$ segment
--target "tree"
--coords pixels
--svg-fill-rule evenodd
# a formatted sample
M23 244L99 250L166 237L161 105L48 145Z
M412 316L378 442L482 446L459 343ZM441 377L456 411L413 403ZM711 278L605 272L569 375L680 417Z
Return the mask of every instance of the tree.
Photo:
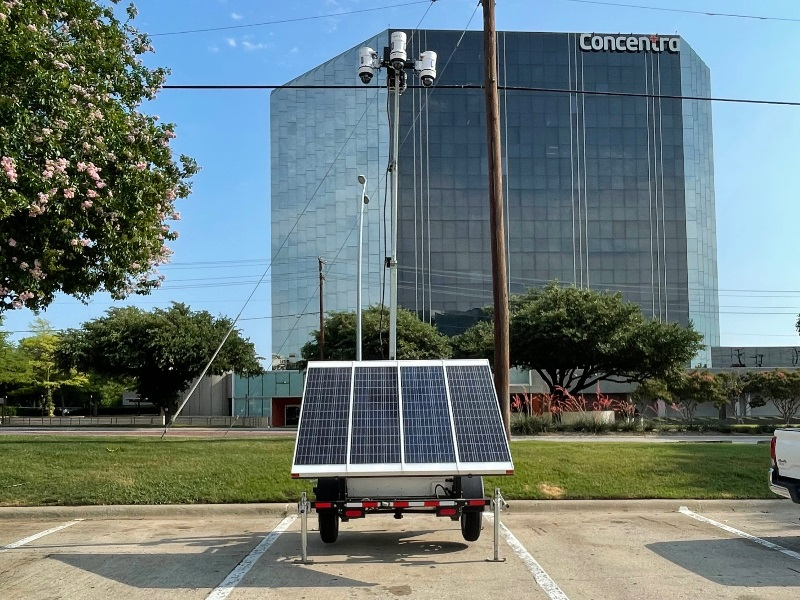
M656 402L660 400L671 404L674 399L665 382L659 379L646 379L638 385L631 395L631 399L642 414Z
M574 395L604 380L630 383L666 377L690 361L702 345L702 336L690 327L686 328L676 323L662 323L644 318L638 305L623 301L621 294L609 294L594 290L559 286L554 283L542 289L534 289L510 299L510 349L511 365L536 371L549 389L549 393L557 396L566 392ZM469 347L478 355L486 356L492 343L491 328L479 323L479 333L465 332L462 337L470 343L458 343L459 348Z
M760 406L771 400L780 415L785 425L787 426L800 408L800 371L792 371L776 370L753 373L749 387L760 400Z
M700 404L707 402L712 402L718 407L725 404L727 400L719 379L707 371L700 371L694 370L673 375L667 383L667 387L675 400L672 407L680 413L687 422L691 429L696 411Z
M454 358L484 358L488 360L493 364L494 358L494 346L493 342L494 334L492 321L488 320L484 320L477 323L459 335L452 338L453 354Z
M412 312L403 308L397 308L397 359L435 359L450 358L452 351L448 338L440 333L435 327L422 321ZM356 316L354 312L341 311L330 313L325 320L325 360L356 360ZM362 312L362 355L364 360L378 360L388 358L388 331L389 315L388 310L379 306L373 306ZM304 359L315 360L319 358L319 330L312 332L312 339L302 347L301 354Z
M137 10L129 5L124 22L117 19L112 8L102 6L95 0L8 0L0 5L0 229L0 312L23 307L35 310L47 307L58 291L83 300L104 289L117 299L132 293L147 293L162 282L156 266L168 261L171 251L164 243L179 237L167 222L181 218L174 208L175 200L190 195L189 178L198 170L194 161L184 155L175 163L168 143L175 137L173 124L157 124L158 117L136 111L142 101L154 99L167 74L167 70L145 68L138 57L152 50L148 37L131 26Z
M100 375L115 378L128 378L135 383L136 392L164 410L170 420L179 406L179 395L200 375L232 324L230 318L214 317L206 311L193 312L182 303L174 303L167 309L155 309L150 313L134 307L110 308L105 316L83 324L82 329L69 329L63 336L57 352L59 364L73 366ZM208 371L214 375L233 370L245 376L255 375L262 372L253 344L233 330Z
M27 384L30 380L29 364L26 358L20 351L18 347L8 341L8 333L0 331L0 396L7 397L9 392L20 387L22 385Z
M742 373L735 371L719 373L715 375L726 398L733 412L734 416L738 422L742 422L743 411L742 400L744 395L748 390L748 383L750 379L747 373Z
M68 386L82 386L89 382L85 374L80 373L69 367L61 368L57 365L55 356L59 338L47 321L41 318L36 318L31 327L36 334L20 340L19 345L20 352L28 359L28 367L30 375L27 388L23 392L32 393L38 396L43 410L49 417L54 415L54 404L53 397L56 392Z

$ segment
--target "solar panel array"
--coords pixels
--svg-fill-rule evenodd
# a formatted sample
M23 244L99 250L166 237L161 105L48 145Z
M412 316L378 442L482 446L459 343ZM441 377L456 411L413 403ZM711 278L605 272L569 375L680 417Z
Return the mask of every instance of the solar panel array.
M499 409L488 361L465 360L451 361L421 361L310 362L308 367L292 471L295 475L307 477L369 475L414 475L505 474L513 471L513 465Z

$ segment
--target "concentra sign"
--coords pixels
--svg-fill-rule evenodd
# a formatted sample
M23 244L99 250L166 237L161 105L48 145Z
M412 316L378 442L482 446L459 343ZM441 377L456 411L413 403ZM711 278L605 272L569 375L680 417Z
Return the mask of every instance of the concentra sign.
M680 38L676 36L670 37L654 35L646 36L634 36L587 34L580 34L580 48L584 51L639 52L661 52L680 53Z

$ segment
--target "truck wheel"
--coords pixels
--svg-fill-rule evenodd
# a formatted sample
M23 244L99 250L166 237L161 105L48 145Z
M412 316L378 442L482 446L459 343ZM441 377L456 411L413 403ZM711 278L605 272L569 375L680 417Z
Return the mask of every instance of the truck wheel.
M464 512L461 516L461 529L463 538L470 543L478 540L480 536L482 523L482 512Z
M337 513L332 511L330 512L327 511L323 512L318 512L318 521L320 536L322 541L329 544L337 541L339 530L339 519Z

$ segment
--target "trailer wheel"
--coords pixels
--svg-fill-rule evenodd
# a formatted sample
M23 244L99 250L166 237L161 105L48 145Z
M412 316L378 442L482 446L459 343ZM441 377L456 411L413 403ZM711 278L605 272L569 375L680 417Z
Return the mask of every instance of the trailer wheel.
M463 538L470 543L476 541L480 538L482 523L482 512L464 512L461 516L461 529Z
M339 518L335 511L325 511L323 512L318 512L318 521L320 536L322 541L329 544L337 541L339 530Z

